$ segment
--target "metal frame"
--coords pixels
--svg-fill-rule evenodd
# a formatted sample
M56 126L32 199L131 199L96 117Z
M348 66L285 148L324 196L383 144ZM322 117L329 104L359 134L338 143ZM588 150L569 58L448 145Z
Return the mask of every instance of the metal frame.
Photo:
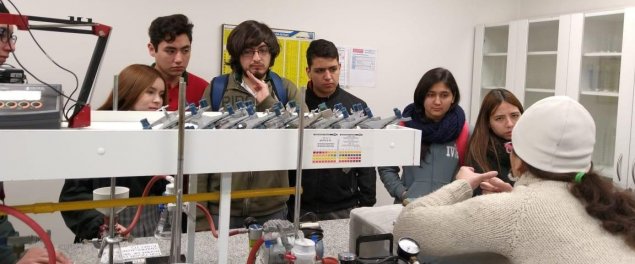
M4 150L0 153L0 165L4 172L0 177L0 181L83 178L177 174L177 166L177 130L142 130L138 116L147 116L159 118L161 113L128 111L108 112L92 111L93 121L91 127L83 129L37 130L2 130L0 140ZM219 263L227 263L231 183L231 172L240 171L295 170L298 165L298 130L273 129L269 130L252 129L248 130L184 130L184 149L183 174L221 173L221 190L219 232ZM302 165L305 169L322 168L419 165L421 131L408 128L394 126L389 129L373 130L345 129L341 130L325 129L304 130L304 137ZM311 161L314 141L318 134L355 133L364 139L360 143L363 158L360 163L344 163L318 164ZM188 256L193 249L193 243L188 242ZM239 155L248 148L251 155ZM24 166L25 160L35 166ZM204 113L213 115L218 113Z

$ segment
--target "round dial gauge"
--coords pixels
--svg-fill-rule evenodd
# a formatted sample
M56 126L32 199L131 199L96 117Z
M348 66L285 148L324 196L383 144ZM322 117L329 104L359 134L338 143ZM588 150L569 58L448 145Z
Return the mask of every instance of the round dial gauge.
M421 251L417 242L410 238L401 238L398 243L398 247L406 253L413 255L416 255Z

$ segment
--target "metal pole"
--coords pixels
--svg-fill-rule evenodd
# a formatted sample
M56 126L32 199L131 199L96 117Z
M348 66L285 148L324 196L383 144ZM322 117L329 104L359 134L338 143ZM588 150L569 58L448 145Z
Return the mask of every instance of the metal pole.
M194 263L194 246L195 240L196 214L197 210L196 206L197 202L189 202L189 210L187 214L188 215L187 228L187 247L186 245L187 252L186 259L188 263ZM188 194L198 193L197 187L198 175L194 174L188 176L189 181L188 190Z
M115 211L115 207L110 207L109 228L109 234L108 238L101 238L108 240L109 250L109 263L112 264L114 263L114 244L110 243L110 239L114 239ZM118 75L114 75L113 99L113 109L115 112L118 108ZM112 201L115 197L116 181L116 177L111 177L110 186L110 198Z
M301 108L298 115L299 120L298 135L298 148L296 176L295 204L294 205L294 226L296 233L299 229L300 222L299 219L300 214L301 192L302 168L302 162L303 158L302 154L303 150L303 143L304 121L304 110L303 106L305 103L305 89L300 89L300 95L301 101L297 105Z
M113 99L112 106L114 111L117 111L118 109L118 89L119 75L114 75L113 95L112 97Z
M109 234L108 238L103 238L101 239L106 239L108 241L109 251L109 263L112 264L114 263L114 244L110 242L110 239L114 238L115 223L114 218L115 220L115 207L111 207L110 209L109 224ZM112 201L115 197L115 193L116 179L115 177L111 177L110 184L110 198Z
M177 167L177 174L175 180L176 200L176 204L173 216L172 225L171 261L171 263L180 263L181 247L181 224L183 200L183 165L184 157L183 159L184 151L184 126L185 108L184 101L185 103L186 86L183 78L181 77L179 82L178 117L178 144Z

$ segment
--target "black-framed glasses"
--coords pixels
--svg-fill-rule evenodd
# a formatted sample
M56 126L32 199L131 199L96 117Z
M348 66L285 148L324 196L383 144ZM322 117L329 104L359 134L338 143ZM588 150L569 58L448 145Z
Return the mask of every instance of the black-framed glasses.
M510 154L513 152L513 146L512 142L508 142L504 143L504 146L507 153Z
M0 28L0 42L5 43L6 43L10 42L12 45L16 43L17 40L17 36L12 33L12 31L11 31L6 28Z
M257 52L259 56L268 55L269 55L269 47L267 46L262 46L255 49L246 49L242 51L241 55L248 58L252 58Z

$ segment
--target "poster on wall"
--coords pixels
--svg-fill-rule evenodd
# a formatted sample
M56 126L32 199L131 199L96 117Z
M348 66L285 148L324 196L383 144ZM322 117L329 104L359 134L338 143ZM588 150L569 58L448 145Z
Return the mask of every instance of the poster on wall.
M341 88L360 87L374 87L376 82L376 69L377 49L352 47L338 46L339 60L341 65L339 83Z
M361 48L350 48L349 59L349 76L348 85L356 87L375 87L376 69L377 49Z
M280 48L280 53L277 57L274 64L271 68L277 74L290 80L298 87L302 87L306 86L308 79L305 70L307 66L306 57L306 51L311 41L315 39L315 33L306 31L277 29L271 28L277 38ZM221 74L228 74L232 71L230 66L225 63L229 61L230 56L226 48L227 40L230 33L237 25L222 24L222 51Z
M349 87L348 80L348 71L349 73L348 64L348 49L345 47L337 46L339 58L340 68L339 84L341 88L347 88Z

